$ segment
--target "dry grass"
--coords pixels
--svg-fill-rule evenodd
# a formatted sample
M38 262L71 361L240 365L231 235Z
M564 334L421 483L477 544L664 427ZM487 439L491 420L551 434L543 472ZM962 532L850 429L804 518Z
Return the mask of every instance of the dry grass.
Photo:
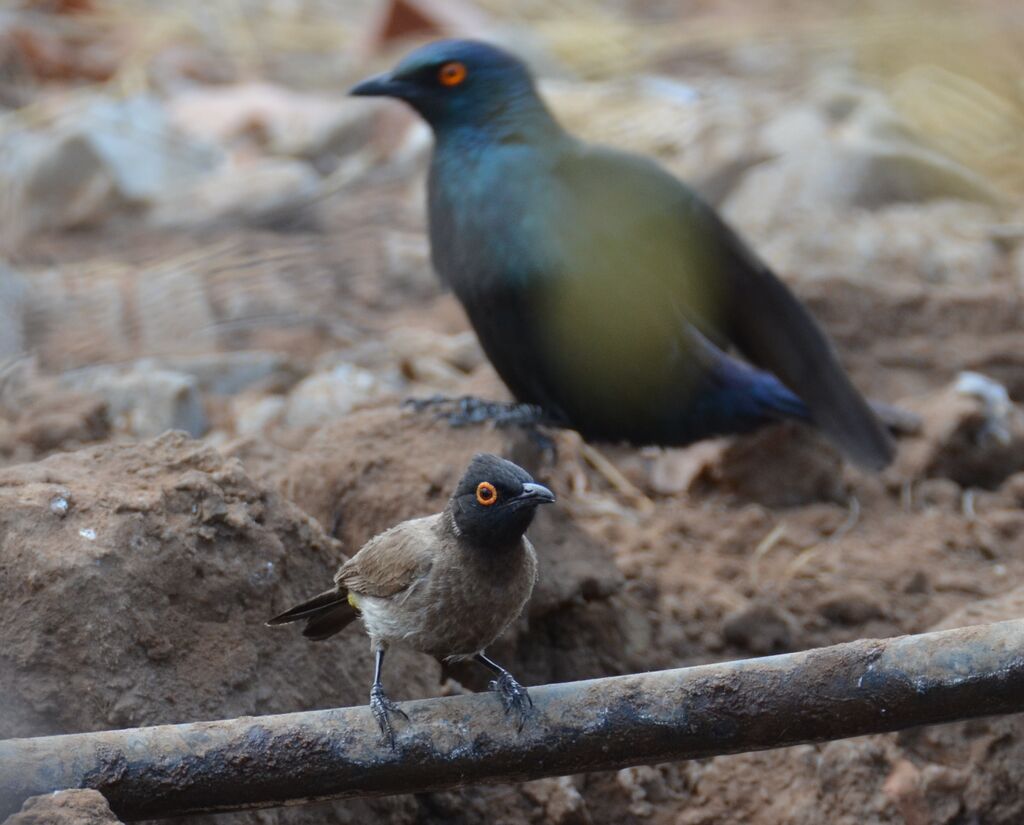
M751 46L780 50L790 64L803 65L810 74L829 64L846 67L887 92L897 109L932 145L987 177L996 186L1011 194L1024 193L1024 9L1014 0L912 0L823 5L805 0L776 0L755 4L721 0L693 0L685 4L649 2L633 4L639 11L626 16L618 3L577 0L479 0L474 4L505 28L521 31L581 78L601 80L704 64L704 71L720 71L738 51ZM220 0L215 3L193 0L170 4L144 0L95 0L92 14L46 16L46 28L73 43L108 42L119 58L104 91L121 95L159 88L160 58L172 50L210 56L227 78L270 77L299 85L339 87L364 71L356 48L381 6L376 0ZM20 114L27 119L41 116L29 106ZM789 75L778 82L801 83Z

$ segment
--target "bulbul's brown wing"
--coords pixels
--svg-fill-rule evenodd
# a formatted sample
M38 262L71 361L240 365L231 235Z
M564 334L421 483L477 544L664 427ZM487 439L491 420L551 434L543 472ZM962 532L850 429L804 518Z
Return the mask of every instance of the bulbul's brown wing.
M439 515L404 522L370 540L353 558L343 564L335 576L335 587L270 619L267 625L276 625L305 620L303 635L314 640L323 640L342 630L358 616L358 595L386 598L402 592L428 573L439 544Z
M361 550L341 567L334 578L338 587L354 594L385 598L401 593L418 580L427 575L440 548L440 515L405 521L365 543Z

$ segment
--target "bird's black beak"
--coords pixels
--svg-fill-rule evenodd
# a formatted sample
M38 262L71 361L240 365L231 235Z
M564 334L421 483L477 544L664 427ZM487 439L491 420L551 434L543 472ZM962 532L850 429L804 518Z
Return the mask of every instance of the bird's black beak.
M397 80L389 73L383 73L366 79L350 89L349 95L356 96L401 97L405 84Z
M518 500L538 503L554 503L556 500L554 494L545 486L535 483L525 483L523 486L523 491L517 498Z

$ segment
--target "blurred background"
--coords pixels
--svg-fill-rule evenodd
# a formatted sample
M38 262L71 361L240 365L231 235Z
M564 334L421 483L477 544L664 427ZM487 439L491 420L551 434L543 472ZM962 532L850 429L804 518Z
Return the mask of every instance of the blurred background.
M159 3L92 0L9 0L0 14L0 252L5 264L0 358L32 357L34 368L50 373L146 357L273 349L304 361L357 340L376 320L394 327L392 312L436 294L423 235L423 173L429 133L399 105L346 99L345 89L424 39L453 35L489 38L522 53L541 76L546 96L567 126L588 137L655 156L713 200L787 278L966 285L1023 281L1019 248L1024 170L1024 12L1014 1L801 3L663 2L320 2L297 0Z
M263 618L321 586L341 557L381 528L439 508L464 459L476 450L511 451L504 433L454 430L397 409L402 398L440 394L506 398L455 301L430 272L424 210L430 132L398 103L346 98L348 87L430 38L465 35L498 42L528 59L555 114L578 135L655 157L713 203L814 311L865 394L914 410L922 426L902 438L896 464L881 477L857 473L806 431L790 426L668 451L586 446L566 432L539 468L561 503L536 526L545 572L528 618L494 654L528 684L749 656L1024 614L1024 56L1024 5L1018 0L682 0L179 0L3 0L0 10L0 612L0 736L29 735L363 703L373 664L358 633L339 641L344 657L262 629ZM1017 823L1024 820L1024 722L1007 719L811 747L493 788L266 814L266 822L588 822ZM436 694L444 677L432 662L395 654L388 688L397 699Z

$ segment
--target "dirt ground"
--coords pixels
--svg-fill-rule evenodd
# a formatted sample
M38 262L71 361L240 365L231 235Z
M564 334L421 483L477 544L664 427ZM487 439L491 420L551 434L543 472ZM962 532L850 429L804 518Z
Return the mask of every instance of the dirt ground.
M371 671L370 653L358 631L319 647L261 624L265 617L326 582L341 555L399 519L438 509L469 455L481 448L515 455L558 491L561 504L533 530L544 568L529 614L493 652L530 684L796 650L858 638L924 631L956 616L999 618L1020 615L1024 600L1024 429L1012 419L1005 441L991 441L984 403L948 389L961 367L986 371L1015 392L1024 387L1023 340L1015 294L1008 290L943 291L813 282L800 291L833 335L861 385L922 414L922 432L902 439L897 465L878 478L849 469L815 435L794 426L681 450L600 449L623 478L596 471L573 434L557 434L557 458L536 453L524 439L487 429L452 429L389 398L319 426L239 436L221 429L201 443L178 434L136 444L97 412L95 398L30 386L31 403L7 432L10 467L0 472L3 617L2 736L28 735L363 703ZM1018 822L1024 811L1018 794L1024 733L1019 719L1002 719L781 751L490 788L236 817L237 821L339 822L385 816L397 822L886 822ZM336 280L338 316L374 330L420 329L451 336L466 328L457 308L425 281L426 301L353 276ZM389 682L398 699L436 695L444 678L438 666L409 653L389 661ZM294 267L330 273L338 237L257 235L241 243L296 251ZM489 366L470 356L459 386L501 394ZM299 360L316 348L318 332L301 328L280 347ZM95 248L96 238L64 239L49 252L70 259ZM210 418L227 420L223 399L209 398ZM469 672L456 674L470 687L482 687ZM281 329L258 333L281 341Z
M0 275L0 323L20 322L23 354L0 367L0 739L365 703L374 664L365 639L355 627L325 644L307 643L293 627L266 629L265 618L323 587L344 555L398 520L439 510L473 452L502 452L526 465L559 496L530 532L541 558L541 580L525 615L491 652L527 685L698 664L1024 616L1024 219L1018 190L997 206L946 193L868 203L844 201L848 193L777 210L770 176L789 167L757 166L764 208L751 211L750 174L735 172L705 189L779 269L827 330L858 385L870 396L914 413L918 425L900 435L896 463L879 476L852 469L814 433L795 424L673 450L583 444L573 432L553 433L554 451L543 451L519 432L456 428L401 406L402 398L440 393L506 397L456 304L431 274L423 235L423 135L392 145L409 123L392 112L360 136L377 147L366 170L286 220L225 219L172 229L122 214L97 226L36 233L21 240ZM1007 717L768 752L491 787L188 820L230 823L492 823L706 825L730 824L1010 825L1024 820L1024 718ZM616 108L580 127L655 155L680 174L744 153L757 107L775 112L783 97L752 68L740 70L697 42L658 63L660 74L693 83L702 95L694 126L665 115L671 137L621 128ZM407 652L388 657L388 692L399 700L483 687L482 675ZM32 804L10 822L110 822L100 800L85 795L76 821L76 797ZM619 99L614 88L555 84L550 89L569 120ZM772 134L789 145L813 118L801 92ZM729 71L740 95L714 84ZM828 111L845 90L812 104ZM954 173L963 185L982 167ZM652 118L668 103L645 103ZM853 126L829 123L829 136Z

